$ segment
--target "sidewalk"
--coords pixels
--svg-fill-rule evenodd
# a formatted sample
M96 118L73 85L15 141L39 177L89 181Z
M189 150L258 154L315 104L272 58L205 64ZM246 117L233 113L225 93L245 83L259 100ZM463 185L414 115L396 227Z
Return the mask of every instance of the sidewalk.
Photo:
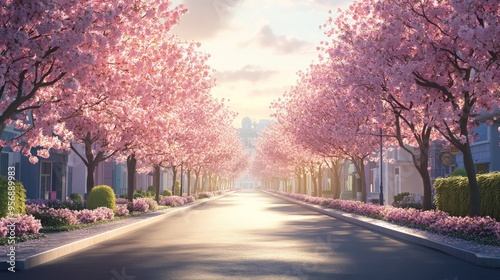
M188 210L233 193L236 191L229 191L222 195L200 200L181 206L153 212L149 212L141 215L120 220L89 227L84 229L65 232L57 232L45 233L46 237L16 244L16 270L28 269L56 259L118 236L151 224L159 221L173 215L180 214ZM0 270L6 270L11 266L7 263L8 259L7 255L10 245L1 246L2 253L0 256Z
M310 204L290 198L262 190L264 192L289 202L297 204L317 212L327 215L331 217L349 222L405 241L410 242L438 250L458 258L477 265L487 267L500 268L500 248L498 247L478 244L474 242L449 237L421 230L408 228L389 223L384 221L349 213L344 212L316 205Z

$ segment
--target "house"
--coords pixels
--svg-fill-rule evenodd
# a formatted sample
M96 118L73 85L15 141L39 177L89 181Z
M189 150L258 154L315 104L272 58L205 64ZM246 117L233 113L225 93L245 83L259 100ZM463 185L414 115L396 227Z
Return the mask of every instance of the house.
M500 124L500 119L492 117L494 115L484 115L476 119L481 122L479 126L474 129L474 133L476 137L471 145L472 156L478 174L491 172L494 171L500 171L500 134L499 130ZM456 167L464 168L462 153L456 155ZM484 122L487 120L493 120L493 124L489 125Z

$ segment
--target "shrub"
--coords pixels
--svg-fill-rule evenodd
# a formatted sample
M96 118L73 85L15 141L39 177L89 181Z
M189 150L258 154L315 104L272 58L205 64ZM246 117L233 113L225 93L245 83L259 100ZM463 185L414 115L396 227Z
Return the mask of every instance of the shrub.
M24 215L16 214L16 215L5 217L7 218L0 218L0 237L6 237L10 234L8 226L11 224L11 221L15 220L15 236L24 236L30 234L38 234L42 227L41 221L36 219L31 215L22 214Z
M213 192L201 192L198 194L198 198L201 199L205 198L209 198L215 195L214 194Z
M40 220L42 225L45 227L57 227L70 225L74 225L79 223L77 216L77 211L73 211L68 209L62 208L60 209L50 208L44 205L30 204L26 206L26 212L31 215Z
M467 174L465 168L456 168L450 173L450 177L467 177Z
M68 197L73 200L81 203L83 202L83 198L81 194L77 193L73 193Z
M148 210L150 211L154 211L158 210L158 204L153 198L149 197L145 198L144 199L144 200L148 205L149 206Z
M116 199L116 203L117 205L120 204L128 204L128 202L129 202L127 198L120 198L122 197Z
M192 199L187 197L173 196L165 196L160 199L160 204L166 206L170 206L174 207L178 206L183 205L191 200ZM195 197L191 198L194 199L194 198Z
M403 192L405 193L401 193L394 196L394 201L392 205L395 207L402 208L411 208L422 209L422 205L419 201L418 203L415 199L415 196L407 192Z
M134 193L133 196L134 199L141 198L145 197L140 193Z
M116 199L115 194L112 188L106 185L101 185L93 187L88 196L87 203L87 209L93 210L99 207L105 207L114 210L116 203Z
M172 192L168 189L164 189L166 190L163 190L162 195L165 196L172 196Z
M330 199L330 203L328 207L344 211L372 217L394 223L410 227L422 229L462 238L478 240L483 237L500 239L500 223L494 219L489 217L459 217L451 216L445 212L437 210L432 210L424 211L417 209L409 209L397 208L390 206L383 206L346 200ZM320 202L306 195L289 193L277 192L276 193L298 200L305 201Z
M105 207L98 207L97 209L91 210L85 209L81 211L78 211L77 216L79 222L84 224L93 223L97 221L106 220L110 220L114 218L114 214L113 210L110 209Z
M173 195L179 194L180 196L181 192L181 183L179 181L175 181L174 188L174 193Z
M186 203L191 203L195 201L196 199L197 198L193 195L188 195L190 196L185 196L184 198L186 201Z
M146 201L145 198L136 198L138 199L134 199L133 204L133 211L138 212L147 212L149 209L149 205Z
M83 210L84 208L83 199L80 194L75 194L74 199L72 198L71 197L62 202L61 207L62 208L67 208L71 210Z
M0 217L5 217L11 214L25 214L26 192L22 183L10 181L4 177L0 177ZM9 208L9 202L13 202L10 209ZM15 200L9 200L12 196Z
M467 216L469 212L469 203L470 195L467 177L461 177L457 176L455 177L443 178L437 179L434 185L436 191L435 202L437 209L447 212L453 216ZM477 179L480 191L480 197L481 201L480 210L480 215L484 217L487 216L500 220L500 172L494 172L490 173L477 175Z
M123 204L118 204L116 205L117 209L116 215L119 216L127 216L129 213L128 207L127 203Z

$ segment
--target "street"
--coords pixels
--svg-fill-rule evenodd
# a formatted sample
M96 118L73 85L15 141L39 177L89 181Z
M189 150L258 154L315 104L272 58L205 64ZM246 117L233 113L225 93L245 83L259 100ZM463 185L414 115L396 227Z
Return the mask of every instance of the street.
M483 268L428 248L400 241L378 233L335 219L311 211L258 191L243 190L159 222L54 261L25 271L0 273L1 279L44 279L57 280L78 279L105 280L228 279L439 279L443 280L488 279L500 279L500 269Z

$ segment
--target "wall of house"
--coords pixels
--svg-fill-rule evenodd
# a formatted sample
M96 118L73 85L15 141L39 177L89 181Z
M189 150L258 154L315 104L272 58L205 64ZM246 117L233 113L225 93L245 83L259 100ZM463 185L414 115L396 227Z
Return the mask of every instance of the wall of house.
M489 171L500 171L500 146L499 132L498 130L499 124L495 123L489 126L485 124L481 124L475 131L480 137L471 145L471 149L474 161L477 166L483 164L488 164L489 168L488 172ZM456 157L457 168L458 167L464 168L464 164L462 154L458 154Z

